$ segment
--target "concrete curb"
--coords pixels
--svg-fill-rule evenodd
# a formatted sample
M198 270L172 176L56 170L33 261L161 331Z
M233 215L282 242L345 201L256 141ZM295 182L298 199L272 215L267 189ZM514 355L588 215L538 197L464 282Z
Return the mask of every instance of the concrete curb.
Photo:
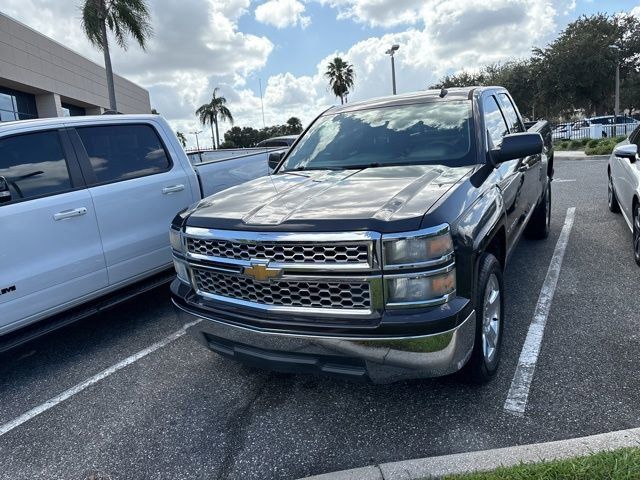
M533 463L570 458L627 447L640 447L640 428L635 428L573 439L465 453L386 463L378 465L309 477L303 480L411 480L437 478L447 475L469 473L477 471L488 471L503 466L507 467L524 463Z

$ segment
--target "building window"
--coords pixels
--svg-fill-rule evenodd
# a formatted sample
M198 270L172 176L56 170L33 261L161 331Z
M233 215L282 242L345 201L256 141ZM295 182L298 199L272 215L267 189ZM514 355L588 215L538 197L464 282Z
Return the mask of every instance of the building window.
M66 103L63 102L61 105L63 113L63 116L67 117L74 116L85 116L86 114L85 108Z
M34 95L6 88L0 87L0 121L26 120L25 119L37 118L37 109Z

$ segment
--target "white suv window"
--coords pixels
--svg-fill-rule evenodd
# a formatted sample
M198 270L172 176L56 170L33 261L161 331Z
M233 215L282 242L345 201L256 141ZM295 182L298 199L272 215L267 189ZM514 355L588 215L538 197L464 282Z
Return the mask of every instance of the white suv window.
M63 149L57 131L47 131L0 138L0 205L11 203L63 192L72 189L72 184Z
M162 143L154 129L150 125L134 124L132 125L118 125L83 127L76 129L82 141L96 176L97 183L105 183L144 176L162 172L170 169L171 165Z

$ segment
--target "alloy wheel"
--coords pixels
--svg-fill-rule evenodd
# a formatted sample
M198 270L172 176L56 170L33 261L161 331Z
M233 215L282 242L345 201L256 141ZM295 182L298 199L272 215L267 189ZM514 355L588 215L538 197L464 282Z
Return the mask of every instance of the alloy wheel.
M495 359L501 333L501 295L499 282L495 274L491 274L487 282L485 290L483 310L482 342L484 358L487 363L492 363Z

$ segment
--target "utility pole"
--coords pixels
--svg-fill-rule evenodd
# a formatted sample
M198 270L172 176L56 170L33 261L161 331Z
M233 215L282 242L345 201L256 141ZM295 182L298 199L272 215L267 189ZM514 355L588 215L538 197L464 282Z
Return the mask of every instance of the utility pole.
M392 79L392 85L393 95L397 94L396 86L395 63L394 58L395 52L399 49L399 45L398 44L394 44L390 49L385 52L385 54L390 55L391 59Z
M613 137L617 136L617 127L618 119L620 111L620 47L616 45L610 45L609 47L616 52L616 66L615 89L614 119L614 124Z
M198 136L198 134L202 133L202 131L193 131L195 132L190 132L190 133L195 135L196 139L197 146L197 150L200 151Z

